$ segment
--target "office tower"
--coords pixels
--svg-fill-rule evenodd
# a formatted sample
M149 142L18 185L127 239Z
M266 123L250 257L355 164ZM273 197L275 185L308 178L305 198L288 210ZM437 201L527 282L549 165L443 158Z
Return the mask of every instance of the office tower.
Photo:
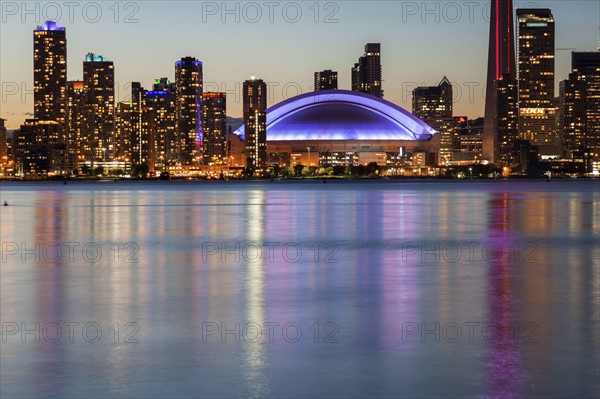
M34 117L40 120L56 121L61 124L65 124L66 104L67 68L67 54L66 31L64 27L59 27L54 21L46 21L43 26L38 26L34 32Z
M180 157L178 161L183 164L191 165L200 162L200 156L202 141L202 103L203 81L202 62L199 61L192 57L185 57L176 62L175 71L175 77L177 105L176 116L177 114L177 144L181 149Z
M413 114L428 124L440 133L440 154L439 164L446 164L453 160L453 153L460 151L460 134L457 122L453 117L453 96L452 85L448 79L444 77L437 86L427 86L419 87L413 90L413 97L412 110Z
M314 91L329 90L338 90L338 75L336 71L328 70L323 70L325 71L315 72L314 77Z
M499 120L506 120L504 127L514 129L515 121L510 119L516 117L516 104L502 96L510 92L501 88L516 87L516 74L514 48L514 34L512 0L491 0L490 17L490 26L488 50L488 63L486 87L485 112L484 127L483 131L482 158L491 162L497 162L499 150L499 136L509 137L514 136L515 132L499 132ZM498 106L498 102L506 104L508 106Z
M84 81L67 81L66 108L66 134L69 151L73 154L78 164L85 161L85 156L83 139L85 118L84 117L85 104L84 91Z
M534 145L540 146L558 144L556 128L556 109L554 103L555 40L555 23L550 9L518 9L516 13L518 21L518 63L519 107L518 130L520 139L528 140Z
M131 155L131 163L134 174L144 177L154 175L155 153L155 139L154 134L155 130L154 125L154 110L149 108L147 105L146 95L147 91L143 88L139 82L132 82L132 101L131 121L131 137L130 141Z
M175 163L177 159L173 156L178 153L175 143L176 131L176 91L175 84L170 82L167 78L155 79L152 91L145 91L145 105L144 116L152 121L148 126L154 130L151 134L154 139L155 152L154 169L164 171L170 162Z
M495 158L497 162L508 165L516 162L512 155L512 151L515 141L519 140L518 131L518 81L508 74L504 74L499 79L494 82L494 91L496 98L494 111L496 131L496 137Z
M222 164L226 162L227 156L227 143L226 106L226 93L218 92L208 92L203 94L203 118L204 140L204 164Z
M114 80L114 67L113 62L106 59L100 55L88 53L83 64L83 75L85 104L84 121L84 152L88 161L93 162L105 162L111 160L113 156L113 145L115 123L114 116L115 97Z
M382 80L382 71L380 55L380 43L367 43L365 46L365 52L363 56L359 58L358 63L356 63L352 69L352 90L370 94L379 97L383 97Z
M253 173L258 169L265 167L267 162L266 141L266 121L267 89L266 85L262 80L253 78L250 80L245 80L243 87L243 112L245 132L246 168Z
M133 104L131 101L118 102L115 111L115 128L114 157L117 162L131 163L131 147L133 115L134 115Z
M266 110L267 106L267 87L263 80L253 78L250 80L246 80L243 85L243 121L245 125L248 121L252 110L261 112Z
M567 79L560 82L559 109L559 124L563 143L568 156L572 157L578 152L589 151L591 156L595 161L600 160L600 52L572 52L572 71Z

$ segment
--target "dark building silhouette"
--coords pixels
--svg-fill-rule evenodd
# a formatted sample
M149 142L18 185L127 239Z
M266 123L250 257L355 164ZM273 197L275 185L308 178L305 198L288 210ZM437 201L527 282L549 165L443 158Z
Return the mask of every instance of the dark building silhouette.
M380 48L380 43L367 43L365 46L365 53L352 68L352 90L369 94L383 98L382 77L382 72Z
M84 81L67 81L66 110L66 130L67 142L69 150L74 156L78 164L85 162L84 141L83 143L84 133L85 112Z
M328 70L323 70L325 71L315 72L314 77L314 91L331 90L338 90L338 74L336 71Z

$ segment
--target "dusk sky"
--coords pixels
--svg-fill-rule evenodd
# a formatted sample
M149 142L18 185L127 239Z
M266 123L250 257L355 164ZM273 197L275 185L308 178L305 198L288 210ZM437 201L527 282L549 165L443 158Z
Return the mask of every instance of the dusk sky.
M0 76L2 91L0 117L5 118L9 129L16 129L33 111L33 81L33 29L47 17L54 19L67 28L68 52L68 80L82 79L82 63L86 53L95 52L115 62L117 100L128 99L130 82L138 81L150 89L155 78L163 77L174 78L174 62L184 56L193 56L203 61L204 91L228 91L228 116L241 116L241 83L252 75L265 80L270 86L269 106L300 93L312 91L313 72L325 69L338 70L340 89L350 89L350 68L362 54L365 42L381 42L384 98L410 110L412 89L417 86L437 84L445 74L454 85L455 95L454 115L483 116L483 97L487 57L489 1L428 2L389 1L285 2L227 2L227 7L240 13L224 14L223 3L194 1L76 2L69 21L69 9L64 2L3 2L0 35ZM515 1L515 8L551 8L556 21L556 84L570 73L570 51L596 51L599 47L600 1ZM26 13L23 4L33 11L37 6L38 12ZM119 13L115 16L115 4L119 5Z

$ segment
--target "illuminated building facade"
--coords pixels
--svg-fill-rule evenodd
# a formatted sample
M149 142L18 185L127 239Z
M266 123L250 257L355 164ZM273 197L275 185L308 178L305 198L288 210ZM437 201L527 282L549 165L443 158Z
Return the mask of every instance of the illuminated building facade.
M266 135L266 127L267 119L266 115L267 97L267 85L263 80L253 78L244 82L243 87L243 113L244 127L247 133L245 136L246 168L252 173L266 166L267 162Z
M267 153L272 155L268 163L283 166L291 166L299 164L317 166L320 162L327 166L336 165L355 165L373 162L384 165L391 159L396 163L409 159L412 152L421 151L432 155L439 151L439 136L435 130L409 112L389 102L375 96L344 90L327 91L306 93L289 99L273 106L266 110L266 143ZM247 152L254 147L255 140L248 137L248 125L237 130L234 134L244 137Z
M177 123L177 145L180 149L178 163L189 165L200 163L201 148L203 139L202 115L203 72L202 63L193 57L185 57L175 63L175 74L176 96L177 105L176 109Z
M114 114L115 99L114 86L114 64L98 54L88 53L83 64L84 99L85 99L83 151L86 155L87 160L91 162L105 162L113 157L113 142L115 125Z
M516 105L506 106L512 102L504 96L511 96L510 91L505 89L517 87L514 48L513 6L511 0L491 0L490 15L490 25L488 51L488 64L486 86L485 114L482 143L482 158L491 162L499 162L499 158L501 137L512 137L516 133L502 130L515 127L514 114Z
M574 156L576 152L589 151L592 158L596 161L600 160L600 52L572 52L572 72L566 80L560 82L559 109L559 125L564 146L569 157Z
M222 164L227 161L227 150L228 144L226 114L226 93L220 92L208 92L203 94L203 118L204 140L204 162L206 165L213 164Z
M85 120L84 115L85 108L84 85L84 81L67 81L66 123L66 132L69 151L74 155L78 163L83 162L85 158L83 136L84 138L84 124Z
M422 120L440 133L440 141L439 164L443 165L447 164L453 160L453 154L460 151L460 135L456 121L453 117L453 97L452 84L445 76L437 86L427 86L419 87L413 90L413 94L412 111L414 115Z
M144 95L143 116L147 121L148 128L153 130L147 134L154 138L154 169L162 171L165 170L169 163L173 164L180 150L176 146L176 91L175 84L170 82L167 78L156 79L152 91L145 91Z
M74 167L73 161L68 152L63 128L57 121L45 121L37 119L27 119L20 129L14 132L13 145L15 168L18 175L32 175L41 177L50 174L60 174L71 173Z
M516 13L518 21L518 54L519 106L518 129L520 139L529 140L534 146L558 145L558 137L556 127L556 110L554 102L555 46L555 22L550 9L518 9Z
M0 118L0 176L4 176L4 171L8 164L7 138L7 130L5 126L5 119Z
M67 52L66 31L64 27L59 27L55 22L47 21L42 26L38 26L34 31L34 118L41 120L55 121L63 125L65 124L66 108L67 72Z
M132 168L139 170L147 170L147 174L151 176L154 172L155 156L154 118L148 117L153 115L153 111L149 112L146 101L146 91L139 82L132 82L132 91L131 132L130 146L131 150L131 162Z
M352 68L352 91L356 91L372 95L383 98L382 77L382 72L380 48L381 48L380 43L367 43L365 46L365 53Z
M334 90L338 89L338 74L336 71L328 70L323 70L325 71L315 72L314 77L314 91L330 90Z
M511 150L514 146L515 141L518 140L518 85L516 80L509 74L504 74L499 79L494 82L494 92L496 96L494 114L496 117L495 123L496 129L496 148L495 155L496 161L506 165L516 162L513 158Z
M134 113L133 104L131 101L118 102L115 111L115 129L114 152L114 159L119 162L131 163L131 142L133 130L132 129L132 125Z

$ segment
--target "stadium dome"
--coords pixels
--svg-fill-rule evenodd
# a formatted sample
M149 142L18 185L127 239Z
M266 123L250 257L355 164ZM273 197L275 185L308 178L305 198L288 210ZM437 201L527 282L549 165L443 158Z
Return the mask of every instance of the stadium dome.
M336 140L428 140L437 132L406 110L390 102L374 96L354 91L340 90L329 90L302 94L279 103L267 109L267 141ZM244 134L244 126L234 132L243 138Z

